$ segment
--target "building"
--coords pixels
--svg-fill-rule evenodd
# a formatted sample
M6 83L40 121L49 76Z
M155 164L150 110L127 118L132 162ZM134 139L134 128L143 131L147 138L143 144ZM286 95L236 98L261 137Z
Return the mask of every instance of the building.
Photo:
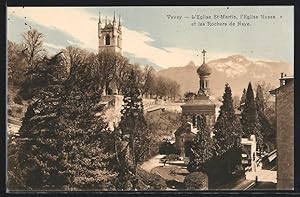
M204 114L206 118L206 124L211 132L214 126L216 117L215 112L216 105L210 100L209 95L210 88L209 87L209 82L212 71L211 67L207 64L205 62L205 55L206 51L204 50L202 51L203 55L203 64L197 69L197 73L199 76L199 84L200 86L197 94L194 95L193 98L188 101L183 105L181 106L182 110L182 117L185 123L186 122L192 122L193 126L196 127L197 123L197 121L200 117L201 114Z
M271 94L275 95L275 102L276 124L276 131L277 153L277 189L284 190L290 189L294 189L294 77L285 76L282 72L280 80L280 87L270 91Z
M106 24L102 24L100 13L99 12L98 31L99 48L99 52L100 52L104 50L111 50L122 54L122 27L120 17L119 18L118 25L117 23L115 15L115 12L114 15L113 20L108 22L106 16L105 23Z
M209 65L205 63L205 55L206 51L203 49L203 62L201 66L197 69L197 73L199 76L199 88L198 93L194 94L190 94L192 97L188 99L186 103L181 106L182 110L182 115L183 125L179 128L177 130L174 134L175 134L176 141L175 145L180 151L181 156L188 156L188 151L190 144L190 142L198 131L197 128L197 123L200 118L200 115L204 114L206 118L206 125L211 135L213 130L215 122L216 116L215 112L216 106L209 98L209 83L210 77L212 70Z

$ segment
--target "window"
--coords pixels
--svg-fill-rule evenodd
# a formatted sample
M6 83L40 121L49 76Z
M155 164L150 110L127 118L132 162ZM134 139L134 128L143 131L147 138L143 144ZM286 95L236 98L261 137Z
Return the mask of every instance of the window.
M105 37L105 45L110 45L110 35L108 33Z

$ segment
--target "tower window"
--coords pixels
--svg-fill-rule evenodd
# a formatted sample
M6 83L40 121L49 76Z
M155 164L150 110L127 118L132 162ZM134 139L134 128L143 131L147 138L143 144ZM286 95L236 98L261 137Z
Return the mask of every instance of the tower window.
M105 37L105 45L110 45L110 35L108 33Z

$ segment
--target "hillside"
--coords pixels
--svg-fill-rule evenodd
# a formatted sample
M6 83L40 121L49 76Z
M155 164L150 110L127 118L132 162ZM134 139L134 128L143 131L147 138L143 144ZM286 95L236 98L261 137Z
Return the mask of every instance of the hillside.
M241 55L233 55L231 56L210 61L207 63L212 67L213 71L211 75L210 85L212 93L215 97L222 96L224 88L225 83L229 83L232 88L233 95L241 96L243 88L246 88L250 80L253 84L259 81L264 81L270 83L273 87L277 87L279 85L279 81L280 73L283 72L289 75L293 75L293 66L289 64L284 62L266 61L252 61ZM159 70L157 73L158 75L166 77L176 81L181 85L181 92L183 95L184 92L191 91L196 92L199 87L199 78L195 70L201 65L197 65L192 61L185 66L181 67L173 67L165 69Z

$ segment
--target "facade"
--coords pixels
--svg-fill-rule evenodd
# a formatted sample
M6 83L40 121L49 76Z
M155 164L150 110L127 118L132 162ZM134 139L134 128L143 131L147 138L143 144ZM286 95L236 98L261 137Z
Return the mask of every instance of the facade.
M120 16L119 18L118 25L117 23L115 15L115 12L113 20L108 22L106 17L105 22L105 24L102 24L100 13L99 12L98 31L99 51L100 52L104 50L111 50L122 54L122 27L120 19Z
M175 142L176 148L180 150L180 156L188 156L190 142L198 131L197 128L197 123L201 115L205 115L206 119L206 124L211 136L215 122L216 116L215 112L216 106L209 98L209 86L210 74L212 73L212 69L205 62L205 55L206 51L203 49L203 63L197 70L199 77L199 89L197 94L190 94L191 96L184 105L181 106L182 110L182 115L183 125L175 132L176 144Z
M242 164L247 171L256 172L257 168L257 161L256 146L256 140L255 135L251 135L249 139L247 138L243 138L241 139L242 153Z
M276 123L276 129L277 151L277 189L284 190L290 189L294 189L294 77L288 77L282 73L280 80L280 87L269 92L275 96Z

